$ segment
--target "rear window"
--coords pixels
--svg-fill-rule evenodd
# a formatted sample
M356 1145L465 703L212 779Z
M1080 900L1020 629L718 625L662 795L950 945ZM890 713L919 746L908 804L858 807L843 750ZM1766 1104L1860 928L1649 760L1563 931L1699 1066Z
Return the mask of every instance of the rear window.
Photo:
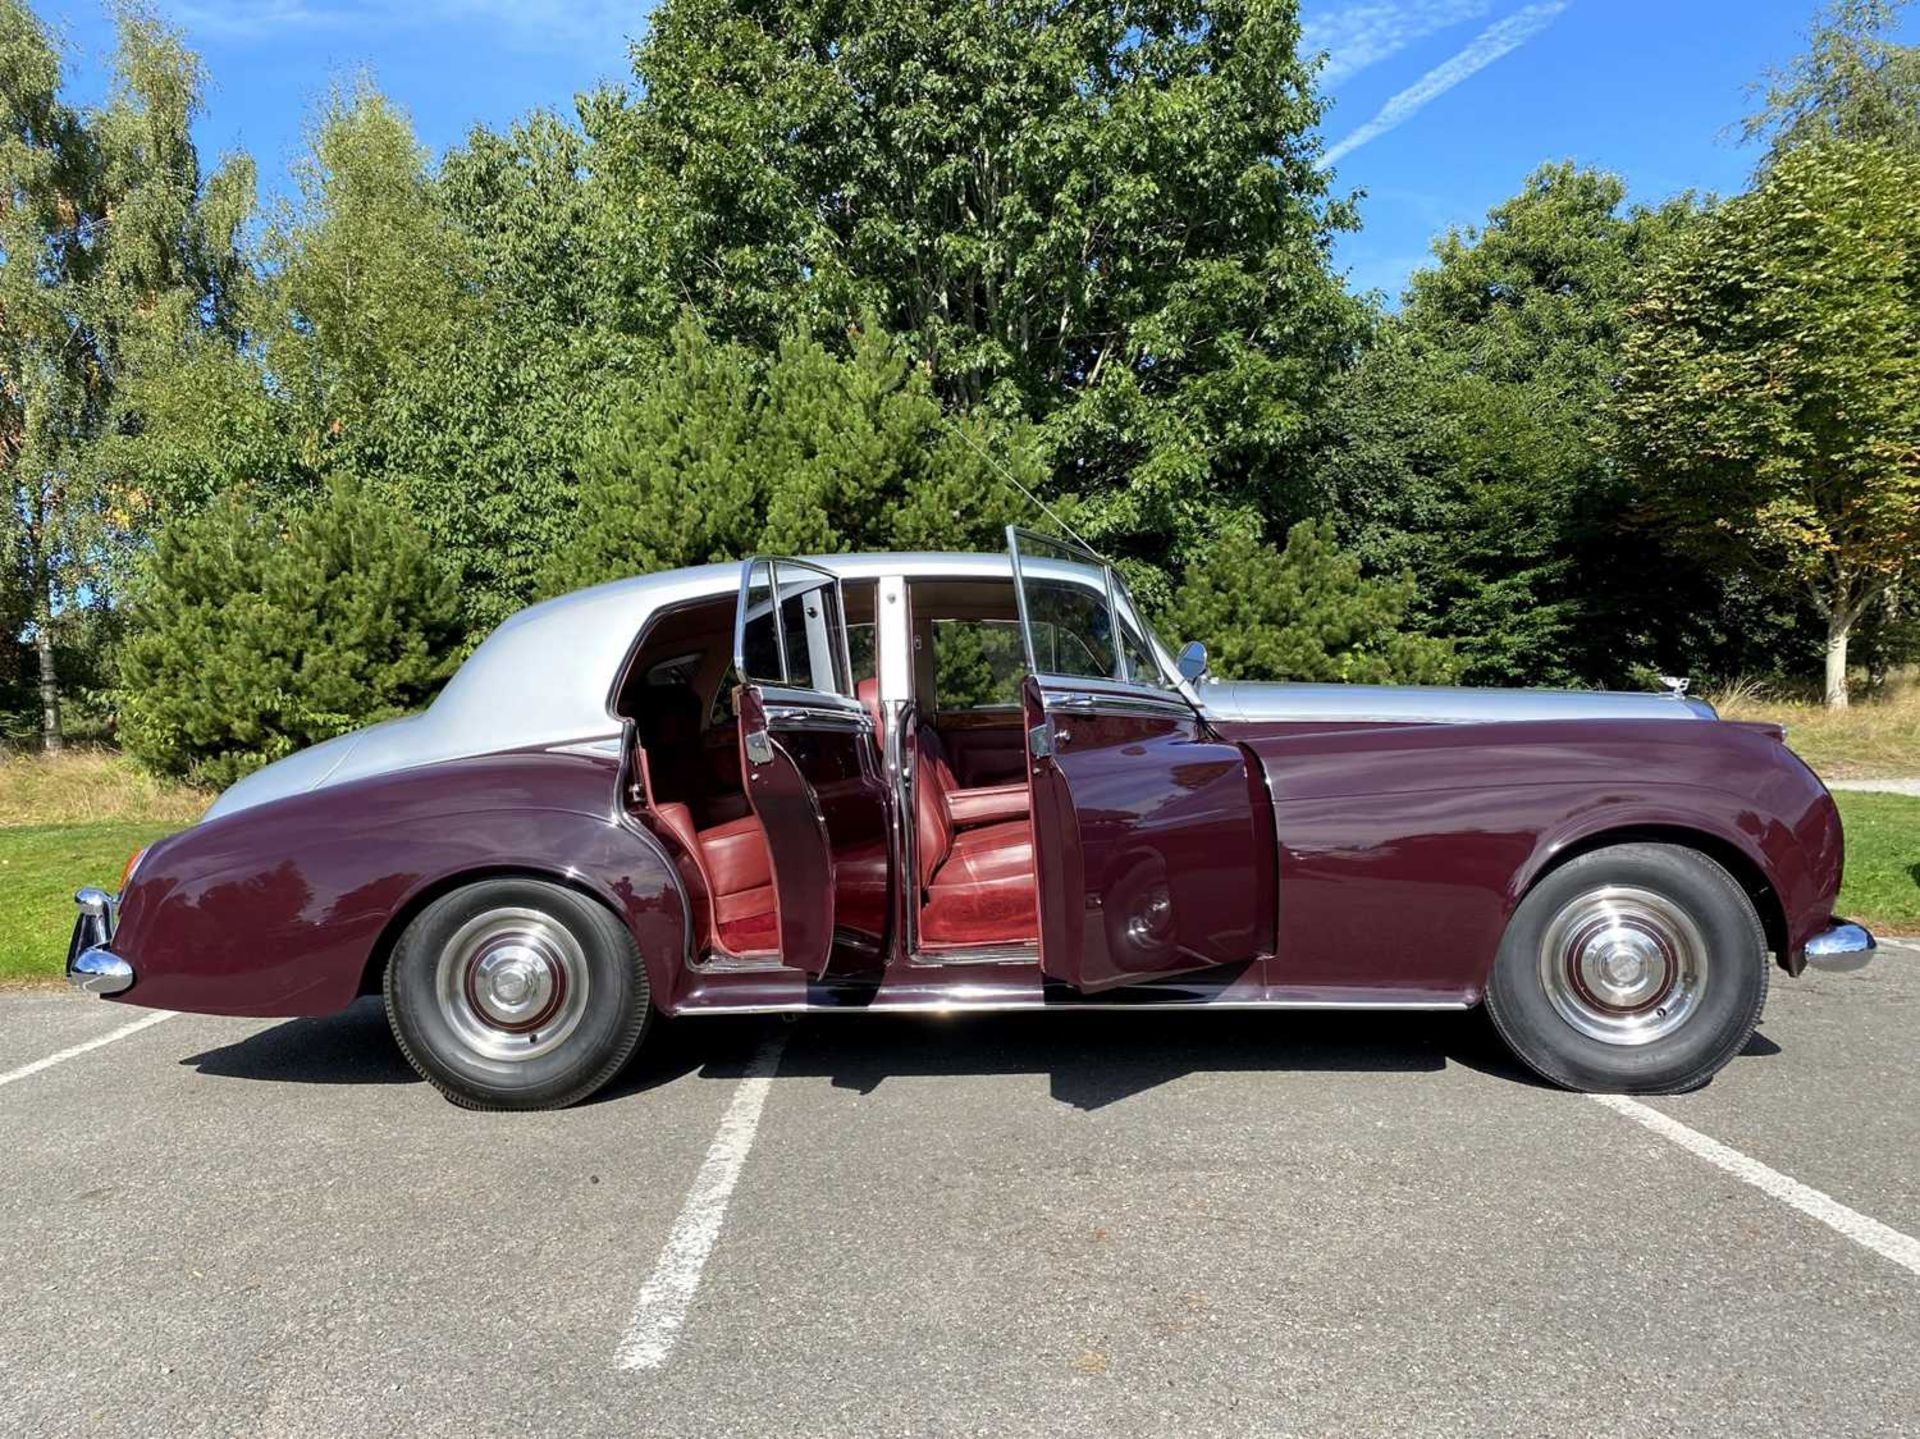
M1025 665L1019 625L1013 620L937 619L933 621L935 712L950 713L963 710L1018 706Z

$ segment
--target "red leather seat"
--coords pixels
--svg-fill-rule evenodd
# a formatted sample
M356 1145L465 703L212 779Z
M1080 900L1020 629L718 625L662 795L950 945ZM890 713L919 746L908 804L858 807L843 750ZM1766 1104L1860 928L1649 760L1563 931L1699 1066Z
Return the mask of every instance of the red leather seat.
M937 768L953 824L961 829L1028 817L1030 802L1028 788L1025 782L988 786L960 787L936 732L929 725L921 724L916 731L920 765ZM867 678L857 683L855 695L867 710L875 728L876 742L884 755L885 716L879 697L877 678Z
M920 757L914 795L918 877L923 899L919 929L921 942L930 945L987 944L1037 940L1036 882L1030 818L1005 819L968 829L957 828L953 805L954 790L951 773L938 753L938 739L924 726L919 732Z
M687 804L653 801L649 766L643 749L638 756L643 786L653 812L682 845L695 865L707 894L706 936L720 947L737 954L776 951L779 945L777 910L768 845L759 819L752 815L703 829L696 829Z

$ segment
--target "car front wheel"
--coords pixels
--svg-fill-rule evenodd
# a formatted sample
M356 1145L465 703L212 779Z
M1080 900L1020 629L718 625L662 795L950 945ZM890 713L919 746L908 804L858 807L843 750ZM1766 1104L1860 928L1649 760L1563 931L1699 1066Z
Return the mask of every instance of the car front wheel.
M1567 1088L1604 1092L1675 1093L1700 1086L1745 1046L1761 1016L1767 991L1769 959L1764 931L1749 897L1723 867L1697 851L1676 845L1637 843L1607 847L1576 858L1543 878L1516 908L1502 941L1486 994L1486 1008L1505 1042L1536 1074Z
M399 1046L413 1067L451 1101L475 1109L555 1109L584 1099L617 1074L639 1043L648 1015L649 995L644 966L629 931L603 905L562 886L532 879L504 878L477 882L436 899L409 925L394 949L383 980L387 1015Z

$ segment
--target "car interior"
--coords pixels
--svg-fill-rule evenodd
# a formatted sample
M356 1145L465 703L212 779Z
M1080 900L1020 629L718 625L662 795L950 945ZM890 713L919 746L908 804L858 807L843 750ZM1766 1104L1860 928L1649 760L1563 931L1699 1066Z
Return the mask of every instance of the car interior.
M898 750L906 766L905 792L895 798L912 817L915 949L929 959L1003 946L1031 946L1037 941L1036 887L1019 688L1025 665L1012 581L934 580L911 583L913 696ZM656 615L634 651L616 697L615 711L636 724L633 804L640 817L674 854L694 907L697 949L720 958L763 960L778 957L779 929L771 858L763 831L747 799L735 709L734 632L737 596L728 593ZM854 693L875 723L876 764L885 764L889 735L875 665L873 581L847 581L843 587Z

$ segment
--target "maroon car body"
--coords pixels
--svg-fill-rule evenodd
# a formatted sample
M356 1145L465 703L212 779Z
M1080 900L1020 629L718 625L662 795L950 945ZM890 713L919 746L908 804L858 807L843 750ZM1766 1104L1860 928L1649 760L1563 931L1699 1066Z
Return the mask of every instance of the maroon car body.
M1465 1008L1479 1002L1514 910L1543 876L1594 848L1642 840L1678 844L1710 857L1747 892L1777 962L1791 973L1835 946L1843 835L1832 798L1771 726L1725 723L1679 695L1546 695L1188 683L1110 574L998 557L917 555L713 566L594 590L526 612L481 648L432 709L396 729L345 737L242 782L200 823L147 849L101 923L84 920L69 963L77 983L127 1003L235 1016L323 1016L379 990L383 968L408 925L439 897L489 876L530 876L578 890L619 917L643 957L652 1006L669 1015L817 1009L946 1010L1123 1005ZM802 571L813 576L806 618L840 658L795 660L805 627L777 635L779 660L754 658L756 604ZM953 674L1018 631L1021 671L978 704L958 705ZM766 884L729 892L730 841L746 830L763 840ZM1069 663L1056 662L1071 623L1034 615L1041 600L1094 607L1106 603ZM934 753L951 786L928 827ZM795 663L814 663L814 684L795 684Z

